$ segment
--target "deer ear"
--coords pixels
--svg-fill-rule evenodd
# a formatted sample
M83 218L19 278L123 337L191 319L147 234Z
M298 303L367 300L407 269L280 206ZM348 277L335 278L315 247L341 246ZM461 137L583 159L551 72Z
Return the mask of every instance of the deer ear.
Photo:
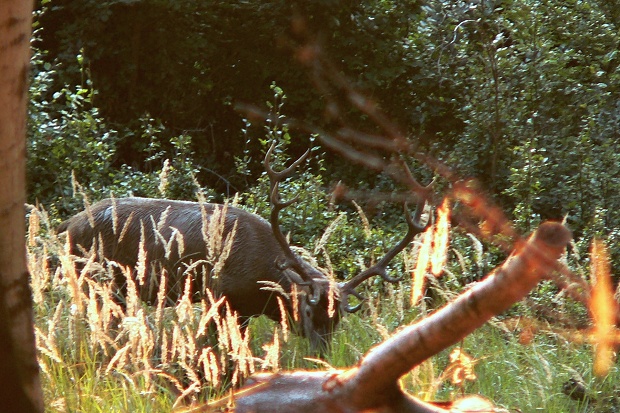
M306 296L307 303L311 305L316 305L320 300L321 291L322 291L321 287L318 283L313 280L311 281L307 281L303 280L301 276L295 271L286 267L282 272L285 277L290 281L295 284L302 286L308 287L309 292Z
M290 281L295 284L302 286L307 286L309 283L303 280L300 275L296 272L286 267L282 268L279 267L277 263L276 262L276 266L281 270L283 275Z

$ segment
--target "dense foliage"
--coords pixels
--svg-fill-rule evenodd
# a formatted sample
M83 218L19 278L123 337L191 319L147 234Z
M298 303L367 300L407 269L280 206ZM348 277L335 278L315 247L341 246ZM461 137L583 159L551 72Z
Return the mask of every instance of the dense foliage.
M620 12L613 0L571 0L399 1L377 0L358 3L333 0L311 2L259 1L126 0L42 0L37 15L31 114L29 175L31 199L56 207L62 216L76 209L67 196L72 192L72 173L91 198L132 193L151 196L192 197L195 181L213 196L228 196L255 186L260 173L265 133L262 125L249 126L233 108L234 101L261 105L274 99L274 81L288 96L283 112L328 128L333 121L324 117L325 103L294 57L291 21L301 18L342 71L420 143L420 149L446 162L464 176L477 176L505 210L510 210L522 230L531 230L541 219L564 218L585 243L596 233L608 237L616 267L620 262L620 91ZM388 184L327 153L324 162L312 166L319 188L341 179L354 186L369 187ZM287 153L292 157L314 143L292 130ZM372 128L364 117L351 113L347 120L353 127ZM161 173L170 177L168 188L158 188Z

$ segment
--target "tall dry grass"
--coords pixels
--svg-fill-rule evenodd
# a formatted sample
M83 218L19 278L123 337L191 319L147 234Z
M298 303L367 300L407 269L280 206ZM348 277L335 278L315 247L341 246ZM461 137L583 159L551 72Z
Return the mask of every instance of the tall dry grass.
M66 240L54 235L45 210L32 207L29 216L27 246L36 321L35 329L48 412L137 412L168 411L185 403L217 399L223 400L209 411L227 411L228 391L256 371L275 371L279 369L342 367L354 365L369 348L390 336L393 331L422 317L433 309L426 297L413 306L411 291L421 280L403 280L398 286L384 285L379 292L370 288L363 313L344 316L325 360L308 359L308 342L291 334L289 324L278 325L262 317L252 321L249 329L243 330L224 301L206 291L201 302L193 303L189 283L183 284L180 299L172 305L165 300L169 274L163 272L147 278L158 280L152 285L140 280L140 271L132 272L112 262L97 263L92 250L81 257L69 255ZM555 412L587 411L590 402L577 403L562 393L562 384L574 370L584 376L599 400L617 401L615 380L620 372L617 365L608 377L598 382L588 373L593 360L585 345L571 343L575 333L569 330L568 336L559 335L551 328L537 330L525 345L521 339L524 331L514 332L501 320L466 339L459 347L458 357L452 360L448 351L418 366L402 379L403 386L423 399L447 398L465 392L481 393L512 409ZM456 295L453 286L458 284L459 278L471 271L463 253L453 246L441 280L431 276L428 271L416 271L425 240L421 235L403 255L404 272L423 277L434 292L434 301L447 302ZM205 237L218 236L220 240L210 240L209 265L216 267L233 240L221 238L220 219L213 219L202 228ZM340 214L317 241L313 254L323 256L330 273L332 265L325 244L335 227L346 222L346 217ZM126 306L119 306L113 281L115 270L122 270L127 280ZM157 289L157 301L148 306L139 299L138 291L144 287ZM479 241L469 235L478 267L484 260ZM174 241L163 239L170 248L184 248L182 234L173 234ZM369 234L370 225L360 217ZM519 398L506 396L513 394L523 395Z
M264 354L255 354L250 347L250 330L242 328L226 302L206 289L200 302L192 302L190 277L201 265L187 267L181 298L173 305L167 305L166 287L170 285L169 275L164 271L147 274L144 252L139 254L140 261L135 272L112 261L97 262L95 251L86 252L84 257L70 255L67 241L52 232L45 211L32 207L29 216L28 240L28 259L36 318L35 332L43 375L49 380L56 380L56 370L91 364L96 379L107 381L111 377L127 382L142 394L154 394L164 391L175 397L173 405L219 394L222 390L240 383L243 379L257 370L278 369L278 357L273 354L281 340L288 338L288 330L276 325L272 333L271 344L266 344ZM230 251L234 235L222 236L226 205L208 220L204 214L203 234L206 240L208 263L217 275ZM157 281L157 302L150 306L140 300L140 289L147 288L148 279ZM126 296L124 305L119 304L117 287L114 283L115 271L120 271L126 279ZM182 256L183 235L175 230L170 240L162 240L168 249L177 248ZM164 216L152 224L159 230ZM59 397L57 405L68 404Z

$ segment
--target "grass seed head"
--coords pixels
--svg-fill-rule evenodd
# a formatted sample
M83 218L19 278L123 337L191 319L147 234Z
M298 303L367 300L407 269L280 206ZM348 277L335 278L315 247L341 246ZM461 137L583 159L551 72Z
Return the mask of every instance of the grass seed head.
M412 273L411 302L412 306L417 304L424 295L424 291L426 275L429 265L433 236L432 227L429 227L423 234L422 244L419 248L415 267Z
M283 301L281 297L278 296L277 298L280 314L280 325L282 330L283 338L283 339L287 343L289 336L288 315Z

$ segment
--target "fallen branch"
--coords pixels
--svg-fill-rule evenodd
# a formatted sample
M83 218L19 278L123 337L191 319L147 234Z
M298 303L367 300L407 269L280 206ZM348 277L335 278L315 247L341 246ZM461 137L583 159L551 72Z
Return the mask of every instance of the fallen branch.
M548 222L541 225L528 241L522 242L504 264L484 279L462 294L453 302L417 323L406 328L369 352L358 366L344 371L301 371L253 376L235 396L235 413L290 412L310 413L315 412L337 413L352 412L395 412L434 413L462 411L457 407L427 403L405 393L398 384L398 379L420 363L461 340L494 316L501 313L520 300L546 276L552 271L571 237L570 230L558 223ZM493 411L493 406L489 405L486 411Z

